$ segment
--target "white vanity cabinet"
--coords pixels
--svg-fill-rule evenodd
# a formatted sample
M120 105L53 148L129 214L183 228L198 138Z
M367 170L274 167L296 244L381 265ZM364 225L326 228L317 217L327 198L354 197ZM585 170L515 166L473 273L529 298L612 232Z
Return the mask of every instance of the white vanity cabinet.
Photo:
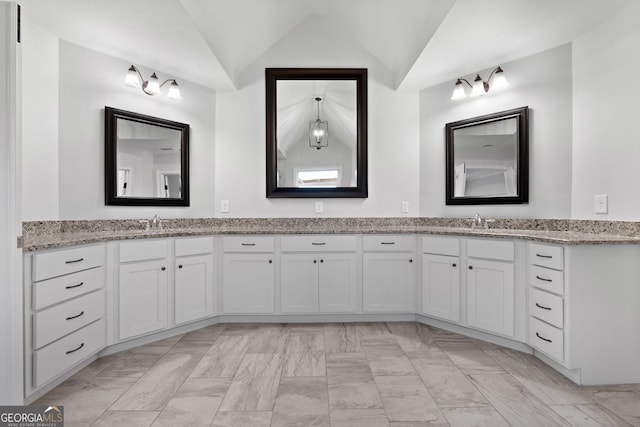
M119 265L118 301L119 339L122 340L164 329L169 326L168 297L169 262L168 257L168 240L160 239L156 240L144 240L124 242L119 244Z
M576 382L583 385L634 383L640 382L640 341L638 333L640 322L640 245L590 245L560 246L548 244L528 243L528 328L528 342L535 350L536 355L557 368L562 368L564 374Z
M105 248L101 244L35 253L25 256L25 307L25 398L82 362L99 352L106 344L105 309L105 293L104 289L105 277Z
M280 300L281 312L286 314L327 313L350 313L356 311L356 294L357 266L356 255L357 241L356 236L282 236L281 241L281 251Z
M461 298L460 291L460 274L461 270L460 257L460 239L456 238L435 236L422 237L422 313L431 316L457 323L461 322L460 313Z
M214 285L213 256L214 246L212 237L193 237L176 239L174 249L175 258L174 263L175 278L174 283L174 308L175 324L178 325L209 317L214 315Z
M274 314L275 282L275 241L273 236L248 236L223 236L223 253L222 310L223 314Z
M467 324L472 327L513 338L515 330L515 271L514 267L515 253L514 242L505 240L467 239Z
M415 237L411 235L377 235L363 237L363 312L378 312L415 313L416 306L415 301Z

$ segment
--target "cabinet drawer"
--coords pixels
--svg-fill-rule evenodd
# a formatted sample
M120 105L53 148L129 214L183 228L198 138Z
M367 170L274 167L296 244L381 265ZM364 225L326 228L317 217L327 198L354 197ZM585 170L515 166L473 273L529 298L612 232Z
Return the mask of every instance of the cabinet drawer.
M175 256L186 256L213 253L213 237L199 237L197 238L188 238L176 239L175 244Z
M119 261L122 262L149 260L165 258L168 256L168 245L167 240L140 240L128 242L120 243L119 248Z
M48 306L79 296L103 287L104 279L104 267L97 267L91 269L38 282L33 284L32 303L33 310L39 310Z
M529 265L529 284L538 288L561 295L564 293L564 272L534 265Z
M509 261L514 261L514 241L495 240L491 240L469 239L467 242L468 257L491 259Z
M224 252L261 252L265 253L274 251L274 237L268 236L232 236L232 237L223 237L223 248Z
M103 318L33 353L33 386L38 387L46 383L77 363L87 358L101 350L105 345L105 324Z
M563 251L563 247L530 243L529 246L529 260L530 264L561 270L564 268Z
M413 251L414 247L414 236L406 235L378 235L374 236L363 236L363 250L366 251Z
M350 252L356 250L357 244L356 236L338 236L316 235L309 235L307 236L285 236L281 238L281 250L284 252L309 252L338 251Z
M430 236L426 237L423 237L422 248L423 253L427 253L439 255L458 256L460 255L460 243L459 239L455 238L443 237Z
M33 281L38 281L67 274L76 272L103 265L105 258L105 252L103 244L93 246L79 247L50 252L37 254L33 256L33 265L32 269Z
M559 361L564 361L564 334L562 329L558 329L539 320L533 317L529 317L529 344Z
M563 298L534 288L529 288L529 314L537 318L553 325L559 328L563 328Z
M33 345L34 349L40 348L104 316L104 311L105 299L103 290L99 290L42 311L33 315Z

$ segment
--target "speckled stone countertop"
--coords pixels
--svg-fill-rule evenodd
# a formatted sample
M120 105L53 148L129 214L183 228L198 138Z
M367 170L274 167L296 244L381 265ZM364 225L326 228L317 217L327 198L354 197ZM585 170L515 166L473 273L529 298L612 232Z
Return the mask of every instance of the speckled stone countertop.
M117 240L171 237L244 234L425 234L518 239L567 245L596 244L640 244L640 222L551 219L496 219L490 229L471 230L471 220L467 218L408 217L388 218L373 217L369 218L206 218L172 219L163 221L163 230L146 231L143 223L136 219L119 220L67 221L35 221L23 223L23 233L22 248L24 252Z

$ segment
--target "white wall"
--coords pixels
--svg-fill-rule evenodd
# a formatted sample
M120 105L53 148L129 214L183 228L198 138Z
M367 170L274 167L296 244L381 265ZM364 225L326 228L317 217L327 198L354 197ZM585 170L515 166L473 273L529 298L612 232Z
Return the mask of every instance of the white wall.
M216 96L214 91L176 77L180 86L182 101L169 100L166 96L148 96L139 89L126 86L124 80L130 62L81 47L61 40L59 50L59 218L67 219L149 218L158 212L162 218L181 217L212 217L215 188L214 178L215 146L215 110ZM104 106L112 107L190 124L190 174L191 207L134 207L104 206ZM161 80L174 77L165 75L161 70L150 70L136 63L145 78L155 71ZM25 170L25 174L38 172L31 170Z
M618 14L590 32L574 41L573 48L573 115L574 119L573 140L573 172L572 217L577 219L640 220L640 187L639 183L640 157L640 140L638 128L640 85L637 80L640 75L640 2L634 2ZM594 214L594 195L607 194L609 202L609 214Z
M484 216L501 217L569 218L571 214L572 121L571 45L566 45L505 64L495 64L502 67L511 86L500 92L491 92L479 98L468 98L457 101L450 100L454 84L453 80L425 90L420 93L420 216L435 216L470 217L477 212ZM529 166L530 170L529 203L520 205L445 206L445 123L529 105ZM487 78L492 70L478 70L483 78ZM474 76L460 76L473 80Z
M25 13L22 20L23 84L22 90L24 99L22 111L23 130L22 145L23 150L22 169L23 190L22 197L23 220L27 221L36 220L55 220L59 218L58 148L58 81L59 77L58 60L58 38L33 22Z
M320 16L308 18L242 72L239 79L240 90L233 92L221 92L217 93L216 140L216 207L220 206L220 200L230 200L230 217L299 217L314 216L314 199L267 199L265 177L265 96L264 67L349 67L368 68L368 155L369 198L365 199L323 199L326 217L355 216L400 216L400 201L409 201L411 208L410 215L417 216L418 200L419 112L418 95L414 93L401 93L391 90L394 75L360 45L326 19Z

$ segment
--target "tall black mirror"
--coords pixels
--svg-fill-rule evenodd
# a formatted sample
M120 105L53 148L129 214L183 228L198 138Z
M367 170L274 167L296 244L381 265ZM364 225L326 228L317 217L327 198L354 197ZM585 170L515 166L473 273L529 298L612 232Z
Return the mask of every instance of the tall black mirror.
M189 206L189 125L177 122L108 107L105 107L105 205L141 206Z
M367 198L367 69L319 68L266 68L265 72L266 92L266 197L271 198Z
M514 109L446 124L446 205L505 204L519 204L528 203L528 107Z

